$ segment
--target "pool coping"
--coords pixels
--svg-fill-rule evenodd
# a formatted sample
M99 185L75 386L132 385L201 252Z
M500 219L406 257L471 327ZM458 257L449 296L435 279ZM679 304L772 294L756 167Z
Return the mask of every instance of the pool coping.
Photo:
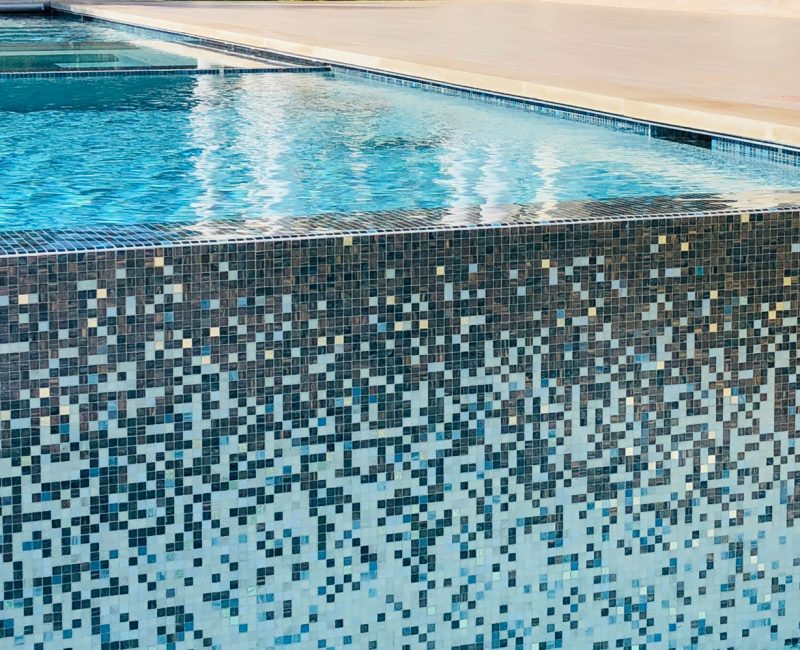
M165 41L189 45L261 61L266 58L291 65L321 65L321 61L312 57L305 57L279 51L253 47L237 43L201 37L184 32L165 30L116 20L97 17L73 11L66 7L48 2L47 9L48 14L84 22L92 22L103 23L125 31L143 36L154 35Z

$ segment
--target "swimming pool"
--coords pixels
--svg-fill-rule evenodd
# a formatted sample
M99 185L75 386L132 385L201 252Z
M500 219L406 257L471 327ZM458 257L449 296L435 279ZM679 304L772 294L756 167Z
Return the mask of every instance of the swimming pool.
M781 190L800 186L800 167L765 162L755 165L741 157L598 126L579 124L518 110L337 75L312 74L275 77L68 79L6 81L0 103L0 229L79 228L86 225L179 222L224 219L268 222L284 217L303 217L321 214L533 203L696 194L728 195L756 190Z
M673 650L794 647L800 634L798 414L799 168L646 136L650 127L606 128L365 80L339 68L335 74L154 76L115 71L103 78L0 79L0 567L4 576L0 615L0 646L62 648L494 648L511 647ZM768 145L741 144L763 154Z

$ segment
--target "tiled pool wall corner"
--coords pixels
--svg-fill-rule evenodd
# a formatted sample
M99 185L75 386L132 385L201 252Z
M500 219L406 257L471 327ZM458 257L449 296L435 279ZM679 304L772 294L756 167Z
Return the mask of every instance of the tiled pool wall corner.
M0 642L33 648L217 647L525 648L758 648L796 646L800 637L797 447L800 212L477 229L0 257L0 506L3 595L0 604Z

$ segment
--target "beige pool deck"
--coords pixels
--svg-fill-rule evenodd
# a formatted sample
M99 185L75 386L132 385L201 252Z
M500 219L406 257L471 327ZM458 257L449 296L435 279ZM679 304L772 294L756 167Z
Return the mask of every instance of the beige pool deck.
M310 57L582 107L640 119L800 147L800 19L578 5L528 0L412 0L401 2L252 2L52 3L54 7L94 16Z

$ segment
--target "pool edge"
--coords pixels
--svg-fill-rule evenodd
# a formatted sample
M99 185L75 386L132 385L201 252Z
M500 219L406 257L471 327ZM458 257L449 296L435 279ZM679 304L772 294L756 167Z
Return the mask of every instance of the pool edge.
M409 227L402 227L398 224L371 228L347 228L300 232L285 231L277 233L252 231L252 224L236 220L228 222L219 219L214 225L218 228L228 227L230 231L201 233L196 225L180 229L169 223L147 224L128 229L109 226L86 232L77 231L73 229L18 231L8 234L30 236L30 240L10 249L0 233L0 259L54 256L88 255L106 253L161 250L178 248L215 247L221 248L306 241L337 240L353 241L358 239L411 237L427 234L439 234L457 236L465 233L517 230L521 232L550 230L554 232L604 224L618 224L622 228L632 228L646 222L652 223L694 221L698 223L711 219L739 219L743 223L776 216L793 217L800 216L800 203L766 208L709 210L701 212L670 212L643 214L607 214L591 216L537 218L526 213L525 206L520 206L516 222L511 218L494 222L425 224L427 217L424 211L413 210L407 211L414 220L419 219L420 223ZM471 217L492 206L469 208L467 212ZM173 239L157 238L159 233L164 233Z

